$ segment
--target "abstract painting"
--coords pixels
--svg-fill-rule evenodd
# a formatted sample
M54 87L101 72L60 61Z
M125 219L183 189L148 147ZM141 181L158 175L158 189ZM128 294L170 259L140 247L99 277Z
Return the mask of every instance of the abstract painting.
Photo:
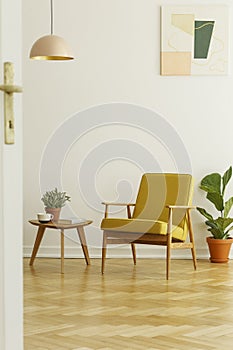
M228 72L228 55L229 7L222 5L208 6L161 6L161 13L161 75L226 75Z

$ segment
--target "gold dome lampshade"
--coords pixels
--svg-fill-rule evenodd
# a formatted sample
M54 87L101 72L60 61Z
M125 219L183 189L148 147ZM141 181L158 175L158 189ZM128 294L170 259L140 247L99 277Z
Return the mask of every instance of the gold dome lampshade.
M70 60L74 58L70 48L66 42L62 37L55 35L47 35L40 38L34 43L30 52L30 57L31 59L42 60Z
M49 35L44 36L38 39L33 45L30 52L30 58L36 60L69 60L74 59L74 57L69 46L63 38L59 36L53 34L53 0L50 0L51 8L51 13L50 11L51 19L51 34Z

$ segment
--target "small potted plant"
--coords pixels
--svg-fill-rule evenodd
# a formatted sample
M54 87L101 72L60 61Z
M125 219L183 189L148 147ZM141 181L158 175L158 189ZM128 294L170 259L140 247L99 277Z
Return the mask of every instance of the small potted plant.
M62 207L65 206L66 201L70 201L70 197L65 193L67 192L60 192L56 187L54 190L45 192L41 199L44 204L45 208L45 210L47 213L51 213L53 216L53 221L57 221L59 220L60 212Z
M232 176L232 167L229 168L222 177L219 173L213 173L206 176L201 180L200 188L207 193L206 198L214 205L216 209L220 214L215 218L210 214L203 208L197 207L197 210L207 219L205 222L208 227L208 231L212 233L212 237L207 237L207 242L209 247L210 253L210 262L228 262L228 258L233 238L230 237L230 232L233 228L233 218L229 217L229 214L233 204L233 197L231 197L227 200L225 200L225 193L226 187L230 180Z

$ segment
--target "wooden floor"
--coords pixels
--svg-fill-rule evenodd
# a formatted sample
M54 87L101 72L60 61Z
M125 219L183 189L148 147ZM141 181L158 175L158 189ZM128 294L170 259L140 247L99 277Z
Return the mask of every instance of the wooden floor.
M165 280L165 260L139 259L136 268L129 259L108 259L106 263L106 273L102 277L100 273L100 259L92 259L92 265L87 268L83 259L65 259L65 275L60 274L60 259L39 259L35 260L34 268L28 266L29 259L25 259L25 350L44 350L49 349L64 350L90 349L109 350L139 349L176 350L212 350L233 349L233 260L226 264L212 264L207 260L198 261L198 270L194 272L191 260L173 260L171 266L171 277L170 281Z

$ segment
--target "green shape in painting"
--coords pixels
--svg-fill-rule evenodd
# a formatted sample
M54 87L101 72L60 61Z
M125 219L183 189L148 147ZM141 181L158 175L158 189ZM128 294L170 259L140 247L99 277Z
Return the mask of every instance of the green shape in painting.
M198 21L198 19L195 23L194 44L194 58L199 59L207 59L211 40L215 21L211 21L207 20L203 21Z

